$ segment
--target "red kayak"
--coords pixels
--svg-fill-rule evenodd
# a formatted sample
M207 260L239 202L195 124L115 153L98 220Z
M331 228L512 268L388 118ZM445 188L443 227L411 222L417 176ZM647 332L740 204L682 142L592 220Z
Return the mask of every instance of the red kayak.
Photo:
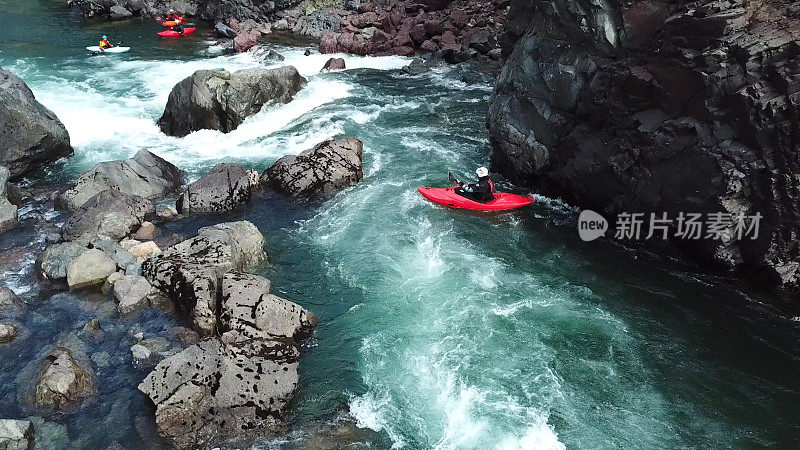
M175 37L188 35L193 33L196 29L197 28L191 27L186 27L188 28L184 28L183 33L180 33L176 31L172 30L168 30L162 31L157 33L157 35L164 37Z
M440 188L418 187L418 191L426 198L433 202L438 204L455 208L488 211L500 211L518 208L532 204L535 201L533 197L508 193L494 192L495 199L489 202L483 203L471 200L454 192L458 187Z

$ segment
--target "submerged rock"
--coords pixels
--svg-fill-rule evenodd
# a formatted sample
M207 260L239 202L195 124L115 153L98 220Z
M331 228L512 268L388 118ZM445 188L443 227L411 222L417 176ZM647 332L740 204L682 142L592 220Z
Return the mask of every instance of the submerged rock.
M24 304L20 298L16 295L14 291L9 288L5 286L0 285L0 313L7 312L15 312L20 311L24 308Z
M316 194L330 195L343 188L357 183L363 176L362 163L363 143L355 138L345 138L322 142L313 148L296 155L290 155L282 157L262 174L261 181L278 190L297 196L308 196Z
M245 169L240 163L218 163L212 170L195 182L189 185L186 190L178 199L176 203L177 210L180 214L223 212L232 210L249 202L253 192L259 185L259 178L257 172Z
M146 150L140 150L133 157L123 161L112 161L99 163L90 171L81 175L75 186L60 194L56 200L59 205L71 211L75 211L87 201L104 190L111 189L127 194L134 195L150 200L155 200L179 189L183 182L183 174L177 167L156 155Z
M70 290L79 289L98 285L102 285L108 276L116 272L117 266L114 260L101 250L95 249L86 249L68 264L66 269L67 283Z
M184 241L166 249L162 254L147 259L142 265L142 273L155 287L169 296L180 311L189 316L197 328L207 334L213 332L217 321L218 301L217 294L223 274L232 271L248 271L267 259L263 248L265 243L264 237L252 223L245 221L226 223L200 229L197 236Z
M17 224L17 206L13 205L8 199L8 192L7 183L10 177L10 172L5 166L0 166L0 233L3 233Z
M34 427L32 421L26 420L0 419L0 449L7 450L25 450L29 449L34 437Z
M164 133L174 136L184 136L194 131L205 129L217 130L227 133L237 128L247 117L260 111L263 106L270 103L288 103L306 84L306 80L291 65L274 69L248 69L231 73L223 69L200 70L180 82L172 89L164 112L158 123Z
M90 372L79 364L70 350L65 347L57 346L43 361L41 371L35 388L35 401L38 406L44 406L62 409L72 403L90 394L93 388L93 381Z
M121 239L139 227L145 221L154 219L155 211L152 202L139 196L126 194L112 189L108 189L99 193L87 201L67 220L62 229L62 236L65 240L70 241L85 237L90 237L96 235L103 235L117 240Z
M8 71L0 68L0 165L9 168L11 178L17 178L42 166L63 157L72 155L73 151L67 130L54 113L39 103L29 88L19 77Z

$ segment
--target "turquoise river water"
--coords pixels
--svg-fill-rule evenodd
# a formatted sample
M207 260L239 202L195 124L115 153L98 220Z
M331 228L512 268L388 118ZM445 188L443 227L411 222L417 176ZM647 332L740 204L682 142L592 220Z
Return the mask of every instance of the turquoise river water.
M24 78L41 102L60 116L71 136L77 154L25 180L32 187L68 182L100 161L127 158L143 147L180 166L193 181L219 161L236 161L261 171L282 155L299 152L331 136L356 136L365 142L364 180L327 201L297 203L265 191L246 208L224 217L191 217L164 228L189 236L199 227L225 220L251 219L267 237L271 264L264 272L278 292L316 313L321 320L313 337L303 344L300 388L291 409L291 429L286 438L256 441L255 448L309 447L312 439L354 441L376 448L446 449L796 447L800 441L800 367L797 350L800 322L774 308L772 299L743 286L604 242L582 243L576 234L574 209L541 196L533 208L505 214L470 214L433 206L417 194L417 185L445 186L447 170L466 177L479 165L487 165L491 150L484 125L492 84L466 84L459 79L469 67L443 68L413 77L400 71L409 59L346 57L348 72L318 74L328 55L303 56L304 47L273 44L310 82L290 104L265 108L230 134L202 130L183 138L165 137L155 125L173 85L197 69L221 67L233 70L264 65L252 54L226 55L200 30L193 37L164 41L154 36L159 26L152 21L92 22L68 15L62 1L0 0L0 65ZM115 441L129 448L164 446L155 435L151 405L135 387L148 371L131 366L128 333L132 326L157 333L182 322L154 310L124 320L94 294L53 292L37 283L34 261L44 239L31 229L18 229L0 237L0 278L27 301L23 333L11 344L0 346L0 417L42 416L48 423L51 446L101 448ZM86 344L99 382L98 395L63 414L32 410L19 393L30 384L30 365L55 338L78 331L92 317L101 317L107 338ZM102 33L133 48L127 55L88 56L83 47L96 44ZM64 219L48 205L27 205L20 212ZM358 425L336 434L348 417ZM500 187L525 192L501 182Z

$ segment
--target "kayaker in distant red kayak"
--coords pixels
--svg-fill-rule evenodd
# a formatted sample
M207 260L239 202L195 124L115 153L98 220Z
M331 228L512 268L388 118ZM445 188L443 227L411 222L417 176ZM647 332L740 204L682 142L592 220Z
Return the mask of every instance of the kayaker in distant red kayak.
M172 21L179 22L181 21L181 17L172 9L170 9L168 14L167 15L165 20L168 21Z
M100 40L98 47L99 45L100 50L105 50L113 47L113 44L110 43L106 35L103 35L101 41Z
M489 202L495 199L494 192L494 186L489 176L488 168L484 167L480 167L476 170L476 174L478 177L478 183L469 184L456 179L449 173L450 181L461 186L454 191L458 194L472 200L483 203Z

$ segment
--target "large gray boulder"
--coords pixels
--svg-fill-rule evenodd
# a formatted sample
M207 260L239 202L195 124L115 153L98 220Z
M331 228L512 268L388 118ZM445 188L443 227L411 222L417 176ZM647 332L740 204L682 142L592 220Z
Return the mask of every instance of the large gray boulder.
M182 214L223 212L232 210L250 201L252 193L259 185L259 178L257 172L245 169L240 163L219 163L212 170L195 182L190 184L176 202L177 211Z
M116 301L119 314L123 316L133 313L147 306L149 303L148 297L152 291L152 287L145 277L133 275L123 275L113 283L113 296Z
M243 221L220 224L200 229L198 235L168 248L160 254L149 258L142 265L142 273L152 285L167 295L175 304L177 309L188 316L198 330L206 334L212 333L216 327L219 308L218 292L223 275L231 271L249 271L266 260L266 254L264 250L265 239L258 229L250 222Z
M72 350L64 346L57 346L43 359L35 390L35 403L39 406L51 407L59 410L90 394L94 387L93 377L90 371L76 360Z
M171 90L164 113L157 123L164 133L174 136L184 136L194 131L205 129L218 130L227 133L237 128L247 117L260 111L264 105L272 103L288 103L306 85L306 81L294 67L286 66L274 69L248 69L231 73L223 69L200 70L180 82Z
M261 181L277 190L288 193L294 196L308 196L317 194L330 195L343 188L355 184L363 178L362 160L363 152L363 143L355 138L345 138L325 141L297 155L290 155L282 157L262 174Z
M299 305L270 293L270 281L264 277L238 272L231 272L224 275L221 286L222 301L221 299L220 326L222 331L234 330L245 336L268 338L291 338L298 341L310 333L317 322L316 316Z
M138 387L156 404L155 419L159 434L179 448L209 447L213 444L231 438L264 437L273 436L283 429L282 415L298 384L298 361L300 353L296 345L282 340L247 338L231 330L218 338L208 338L160 362Z
M7 167L12 178L17 178L59 158L72 155L73 151L67 130L54 113L39 103L27 85L15 74L0 68L0 165Z
M95 235L102 235L119 240L139 228L144 221L152 220L155 215L155 210L152 202L139 196L126 194L112 189L108 189L87 200L66 222L62 228L62 237L68 241L74 240L84 237L91 237Z
M8 192L7 183L10 177L10 172L5 166L0 166L0 234L17 224L17 207L8 200Z
M712 220L709 214L721 214L722 239L672 239L673 243L696 261L714 268L741 274L751 280L760 278L773 288L800 291L800 249L796 238L800 233L800 120L800 68L796 57L800 42L800 2L683 2L649 1L600 2L548 1L511 0L508 16L505 52L509 55L491 100L488 120L489 136L494 149L491 168L514 181L534 186L544 194L564 199L577 206L603 212L611 222L618 213L666 214L674 221L669 234L676 235L679 213L703 213L701 221ZM725 220L725 216L757 216L761 215L759 236L737 236L738 220Z
M32 421L26 420L0 419L0 449L5 450L27 450L34 437L34 427Z
M59 195L57 201L59 205L71 211L75 211L91 198L104 190L111 189L127 194L134 195L151 200L155 200L179 189L183 182L183 175L179 168L160 157L146 150L140 150L131 158L121 161L112 161L99 163L90 171L81 175L74 186Z

